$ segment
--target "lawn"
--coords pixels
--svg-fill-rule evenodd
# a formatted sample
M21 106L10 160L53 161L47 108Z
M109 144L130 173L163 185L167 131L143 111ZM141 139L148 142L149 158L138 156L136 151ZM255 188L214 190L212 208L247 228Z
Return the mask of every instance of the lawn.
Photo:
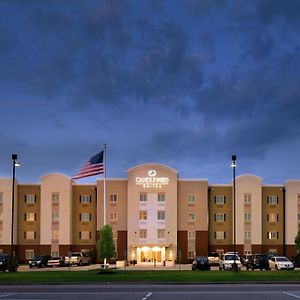
M184 283L231 282L300 282L300 271L244 271L240 272L224 271L213 271L209 272L203 271L129 271L119 270L108 273L100 274L98 271L92 270L90 271L79 271L73 272L67 271L53 272L49 271L39 272L0 273L0 284L43 283L53 284L66 283L75 283L79 282L83 283L126 282L139 282L144 283L148 282L157 283L173 283L180 282Z

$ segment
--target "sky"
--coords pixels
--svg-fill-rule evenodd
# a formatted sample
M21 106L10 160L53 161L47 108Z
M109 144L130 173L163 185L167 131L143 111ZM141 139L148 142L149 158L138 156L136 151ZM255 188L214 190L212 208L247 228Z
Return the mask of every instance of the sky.
M139 164L153 162L167 165L178 170L180 178L206 178L213 184L230 182L232 178L231 155L237 155L236 175L250 173L259 176L268 184L283 184L285 180L300 178L300 33L300 0L71 0L0 0L0 178L12 176L11 153L17 153L22 166L17 169L16 177L20 183L38 183L42 175L56 172L71 176L75 174L86 160L101 150L107 142L107 178L125 178L129 169ZM91 177L77 182L94 182L98 177Z

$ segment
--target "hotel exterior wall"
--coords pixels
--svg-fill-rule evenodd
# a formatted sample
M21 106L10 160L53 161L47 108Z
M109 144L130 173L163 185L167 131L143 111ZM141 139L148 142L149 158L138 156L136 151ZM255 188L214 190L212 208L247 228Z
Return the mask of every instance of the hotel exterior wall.
M220 249L227 249L232 247L233 240L232 235L232 224L233 220L232 215L232 189L231 185L210 185L209 189L210 191L208 195L209 197L208 201L209 205L208 209L209 213L209 218L210 222L209 227L209 242L211 250ZM218 213L224 213L226 216L226 220L223 222L219 222L215 221L214 216ZM225 239L219 240L215 238L215 232L222 231L226 232ZM216 204L216 196L225 196L225 204Z
M244 231L251 231L251 244L258 245L262 244L262 217L261 219L262 211L262 206L261 202L262 192L262 179L254 175L241 175L236 178L236 243L243 246L245 243ZM246 194L251 195L251 203L245 203L244 198ZM245 213L251 213L251 220L249 221L245 220ZM251 251L251 248L248 249Z
M262 243L268 247L268 253L270 249L277 249L277 253L281 255L283 254L283 248L282 250L283 244L283 198L282 187L278 186L264 186L262 189L262 200L263 206L262 204L263 210L262 217L263 221L262 230ZM268 204L268 196L278 196L278 204ZM267 216L271 214L278 214L278 221L268 221ZM269 232L278 232L278 238L274 239L270 239L268 235Z
M40 185L20 185L18 193L18 225L17 229L18 235L18 245L24 245L25 247L33 245L40 245L40 225L41 221L40 208ZM26 240L23 233L28 231L32 231L36 233L35 239L31 240ZM35 195L35 203L26 203L26 195L28 194ZM24 215L27 213L33 213L35 216L35 220L30 221L26 220Z
M42 245L53 245L52 232L52 210L53 206L52 199L52 193L59 193L59 203L57 204L59 207L59 236L58 243L61 245L70 245L72 237L71 232L71 221L72 203L71 199L72 195L72 183L69 177L61 174L49 174L41 177L41 215L43 219L41 223L41 235L40 237ZM59 249L57 246L57 251Z
M96 190L96 185L73 185L72 198L72 209L73 207L72 216L72 244L80 247L87 250L95 245L96 237L96 223L97 213L96 209L97 205ZM91 239L84 239L80 238L80 232L91 232ZM82 195L90 196L90 203L81 203L80 199ZM84 221L79 217L83 214L87 214L91 217L89 221Z
M140 227L139 213L140 209L153 210L154 198L157 193L165 193L165 202L164 207L166 216L165 219L165 225L164 227L167 233L167 236L164 244L170 245L169 250L172 250L172 254L176 257L177 241L177 171L161 164L149 164L143 164L129 170L128 173L128 208L127 227L128 231L127 235L128 253L129 259L132 255L132 251L134 251L137 246L141 247L149 245L153 246L154 245L159 246L158 239L152 236L141 242L138 235ZM148 177L148 171L155 170L157 178L163 177L169 179L168 184L157 187L153 186L149 187L137 184L136 179L138 177ZM147 193L150 199L149 204L145 202L145 206L141 206L139 199L141 193ZM153 231L154 227L158 226L158 221L154 224L149 224L146 222L143 226Z

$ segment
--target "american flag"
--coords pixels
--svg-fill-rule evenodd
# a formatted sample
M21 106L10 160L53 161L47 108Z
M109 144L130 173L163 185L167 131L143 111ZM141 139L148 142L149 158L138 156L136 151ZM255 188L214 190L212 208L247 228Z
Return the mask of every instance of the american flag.
M73 179L77 179L86 177L93 176L98 174L102 174L104 173L104 169L103 160L104 152L102 149L102 151L90 158L82 167L73 177Z

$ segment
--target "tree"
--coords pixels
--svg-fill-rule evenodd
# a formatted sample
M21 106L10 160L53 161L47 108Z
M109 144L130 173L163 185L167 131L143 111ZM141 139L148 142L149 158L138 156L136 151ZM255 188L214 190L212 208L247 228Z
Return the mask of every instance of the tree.
M112 229L110 225L104 225L100 230L100 237L98 241L98 243L99 257L102 262L103 260L105 265L106 263L106 259L109 259L115 255L115 248L114 244L113 237Z
M299 227L298 232L295 238L295 241L297 252L300 252L300 229Z

